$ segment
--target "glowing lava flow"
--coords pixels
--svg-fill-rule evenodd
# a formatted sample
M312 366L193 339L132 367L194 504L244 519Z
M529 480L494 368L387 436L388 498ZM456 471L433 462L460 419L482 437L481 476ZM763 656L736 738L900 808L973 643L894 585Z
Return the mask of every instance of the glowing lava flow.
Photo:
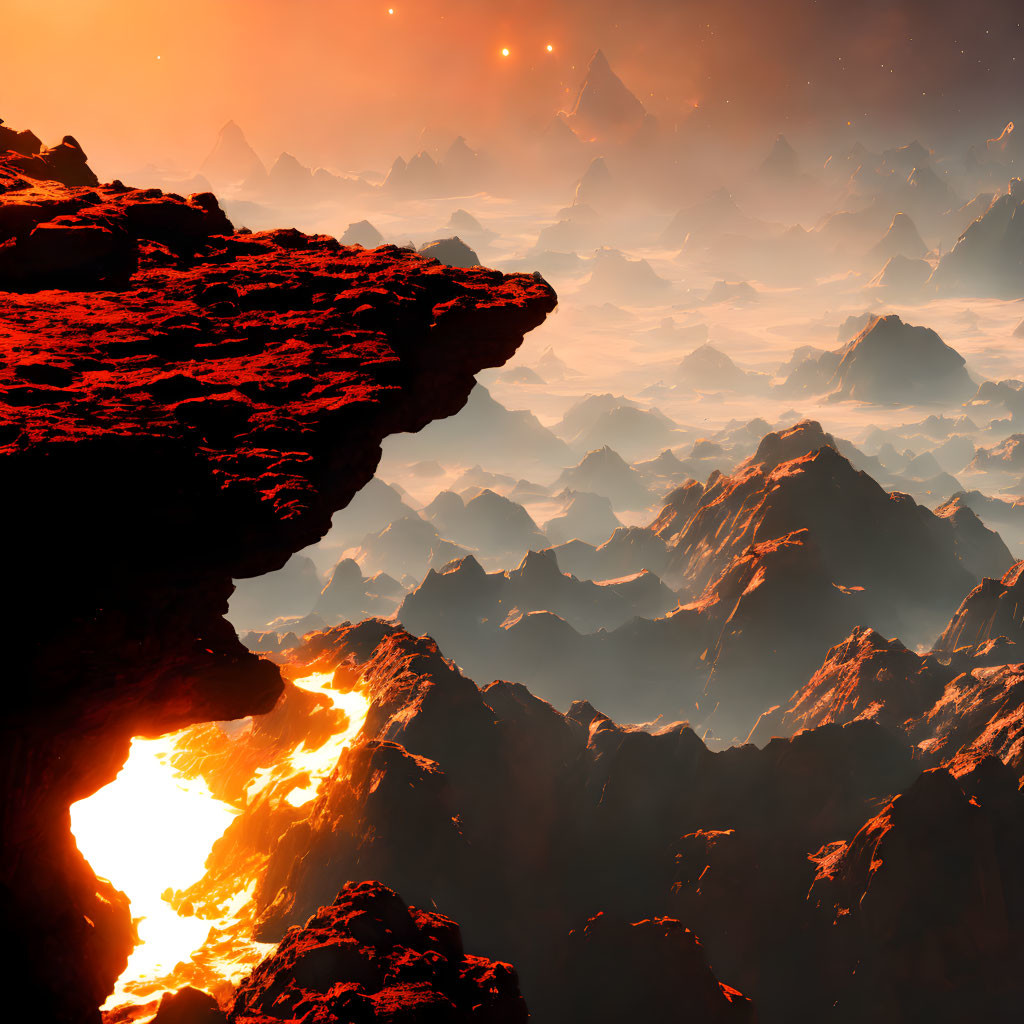
M320 781L331 773L345 747L349 744L361 727L368 709L368 700L358 689L344 694L332 688L333 672L313 674L293 680L293 685L305 690L326 696L337 711L343 712L349 723L349 728L333 736L317 748L308 749L301 742L287 758L293 774L308 774L309 785L294 787L285 798L293 807L300 807L314 800ZM280 766L258 770L255 779L246 792L250 800L280 775Z
M162 895L169 889L183 889L201 879L211 847L240 811L213 797L203 777L187 778L171 768L170 759L183 732L153 740L134 739L128 760L115 781L71 808L72 829L79 847L97 875L113 880L129 897L139 940L112 1000L115 1005L130 998L123 984L171 975L180 961L202 946L211 930L211 921L177 915Z
M128 760L114 782L71 807L71 823L76 842L97 875L107 878L128 895L139 941L105 1009L158 997L163 992L191 983L223 996L273 947L252 941L252 897L257 870L252 861L239 865L226 888L207 875L212 847L231 824L258 800L282 806L290 821L302 816L301 808L314 800L320 782L332 772L340 755L361 729L369 704L362 692L341 693L332 688L332 671L292 680L296 687L322 696L337 715L337 730L316 748L307 749L304 741L279 751L270 767L256 768L237 805L215 797L202 773L203 758L182 757L209 740L209 726L198 726L156 739L134 739ZM220 736L224 746L245 745L251 729ZM216 874L225 877L223 863Z

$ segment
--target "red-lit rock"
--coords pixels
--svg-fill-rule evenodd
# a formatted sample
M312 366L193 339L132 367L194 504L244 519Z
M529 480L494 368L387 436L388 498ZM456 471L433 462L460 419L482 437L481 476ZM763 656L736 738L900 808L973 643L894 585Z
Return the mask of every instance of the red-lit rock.
M244 650L224 616L233 579L265 573L326 532L332 515L373 475L383 437L453 414L465 403L478 370L504 362L556 303L554 293L540 278L449 268L392 247L369 252L290 230L236 235L211 195L181 197L114 184L97 185L73 139L49 151L4 128L0 166L0 471L7 501L5 581L16 606L7 621L18 637L5 668L20 684L6 696L2 751L5 853L0 869L4 922L20 943L8 965L37 996L37 1012L55 1021L87 1019L116 979L132 941L125 909L98 896L92 873L63 870L72 847L66 807L110 780L125 759L131 735L157 734L194 722L269 711L282 690L277 668Z
M394 891L377 882L347 883L332 904L320 908L303 928L290 931L279 945L239 987L229 1019L234 1024L267 1024L274 1021L351 1022L466 1024L525 1024L529 1015L519 992L517 974L511 965L464 953L458 925L441 914L408 907Z

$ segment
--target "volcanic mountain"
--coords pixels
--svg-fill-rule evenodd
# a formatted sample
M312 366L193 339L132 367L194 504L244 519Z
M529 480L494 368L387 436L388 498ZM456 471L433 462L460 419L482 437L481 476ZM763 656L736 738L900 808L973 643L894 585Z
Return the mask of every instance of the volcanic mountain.
M200 166L200 173L217 187L236 186L246 182L258 182L266 178L267 170L262 161L249 144L242 130L233 120L229 120L220 130L214 147Z
M567 117L568 124L578 136L590 140L617 142L627 141L640 131L648 116L643 105L614 72L603 52L599 48L592 58L572 109Z

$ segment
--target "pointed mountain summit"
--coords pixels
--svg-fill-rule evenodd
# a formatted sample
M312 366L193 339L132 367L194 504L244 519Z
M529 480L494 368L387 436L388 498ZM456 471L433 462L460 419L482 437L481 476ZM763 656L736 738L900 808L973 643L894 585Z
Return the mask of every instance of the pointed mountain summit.
M922 239L914 222L906 213L898 212L894 217L886 233L870 251L869 256L873 262L883 263L894 256L901 256L911 259L918 259L927 254L928 248Z
M799 172L799 159L796 152L783 134L779 134L776 139L769 153L760 166L762 175L777 180L795 178Z
M585 139L623 141L635 135L648 117L644 106L612 69L600 48L591 60L572 111L568 117L568 122L577 135Z
M220 130L215 145L200 167L200 173L216 186L231 185L265 178L267 174L265 166L248 142L241 129L233 120L229 120Z

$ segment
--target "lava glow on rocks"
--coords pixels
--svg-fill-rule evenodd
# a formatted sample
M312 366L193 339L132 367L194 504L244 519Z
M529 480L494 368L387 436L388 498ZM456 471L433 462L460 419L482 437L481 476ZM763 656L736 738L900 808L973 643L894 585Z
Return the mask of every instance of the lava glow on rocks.
M269 802L293 819L297 810L314 801L320 782L332 773L342 753L362 727L369 703L359 690L343 693L332 688L333 672L319 672L292 680L292 685L327 700L336 717L336 730L319 746L307 748L304 740L278 753L272 765L255 769L239 800L229 802L213 794L206 773L216 770L215 758L202 755L210 747L209 726L199 725L156 739L134 738L128 760L114 782L71 807L71 825L78 846L97 875L108 879L128 896L139 942L104 1009L151 1000L184 984L198 984L217 995L230 996L231 986L247 975L273 946L252 941L252 894L255 883L254 864L246 862L235 875L221 863L213 872L213 847L235 820L258 801ZM221 745L229 748L244 741L252 729L251 720L236 731L219 730Z

